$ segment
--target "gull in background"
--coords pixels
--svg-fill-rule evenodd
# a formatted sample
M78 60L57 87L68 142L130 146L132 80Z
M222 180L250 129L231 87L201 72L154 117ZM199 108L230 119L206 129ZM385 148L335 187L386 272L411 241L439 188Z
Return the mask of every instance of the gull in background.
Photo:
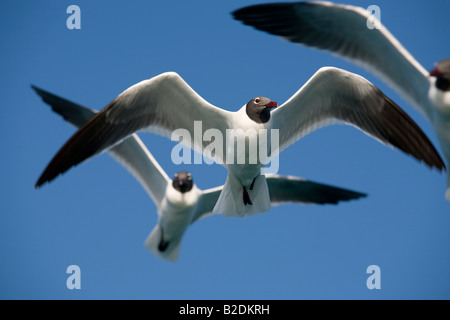
M182 129L189 133L189 141L181 141L200 153L205 152L210 143L207 139L198 139L195 124L196 120L201 123L201 138L209 128L220 132L222 137L216 137L215 144L228 147L226 139L229 130L237 133L230 146L236 147L236 140L250 139L245 133L253 130L259 142L265 139L272 157L305 135L324 126L338 123L352 125L381 142L404 151L430 166L442 170L445 166L433 145L412 119L378 89L361 76L337 68L327 67L318 70L291 98L278 108L276 102L264 97L253 98L235 113L214 106L202 98L176 72L167 72L135 84L123 92L89 120L67 141L50 162L36 183L38 187L85 160L109 148L135 132L144 130L170 137L173 130ZM250 155L250 148L245 148L244 159L257 156L256 162L239 163L238 152L233 153L233 158L227 156L229 152L210 152L214 161L224 165L228 170L228 175L213 212L229 216L247 216L270 210L271 205L266 178L261 172L264 163L260 157L261 151ZM279 138L273 151L266 135L276 129Z
M136 134L132 134L121 142L108 150L109 154L128 170L141 184L156 205L158 214L158 222L148 237L145 242L146 247L158 257L174 262L178 259L182 238L189 225L202 218L210 215L219 196L222 186L205 190L199 189L195 184L190 173L183 171L176 173L173 179L171 180ZM271 201L273 205L290 202L308 204L336 204L340 201L346 201L365 197L366 194L309 181L297 177L273 175L267 175L267 181ZM51 106L52 110L60 115L67 121L77 127L81 126L98 112L76 104L33 86L33 88L42 99Z
M277 3L254 5L242 8L233 12L235 19L240 20L245 24L281 37L292 42L328 51L347 59L366 69L379 77L392 87L408 102L424 115L434 128L447 164L450 164L450 59L445 59L436 63L434 69L429 72L412 56L390 32L386 27L366 10L361 7L319 1L315 2ZM447 172L447 186L445 196L450 202L450 172ZM368 28L368 21L377 28Z

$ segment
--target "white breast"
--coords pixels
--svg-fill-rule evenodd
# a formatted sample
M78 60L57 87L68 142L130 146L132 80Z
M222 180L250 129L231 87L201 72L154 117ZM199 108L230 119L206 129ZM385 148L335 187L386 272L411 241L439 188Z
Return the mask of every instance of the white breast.
M231 125L232 127L231 131L227 132L226 141L227 162L226 166L231 173L239 178L244 186L250 185L256 175L258 175L261 167L261 163L259 155L259 150L261 146L270 148L270 140L268 141L268 136L267 131L270 127L270 121L264 124L257 123L249 118L246 112L246 106L243 106L239 111L235 113L233 121ZM231 158L230 154L234 155Z
M174 189L170 183L167 187L166 194L161 204L160 210L158 211L159 215L159 223L162 227L167 238L168 239L177 235L182 234L192 221L194 213L193 209L199 198L201 191L194 185L190 192L182 193Z

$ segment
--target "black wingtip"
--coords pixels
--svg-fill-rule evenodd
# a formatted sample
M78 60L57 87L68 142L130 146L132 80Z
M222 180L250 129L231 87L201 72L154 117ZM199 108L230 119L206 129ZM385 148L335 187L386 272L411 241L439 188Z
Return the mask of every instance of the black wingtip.
M441 173L447 172L447 169L445 164L442 159L441 157L440 160L441 162L439 166L435 166L434 169L435 168ZM431 167L432 170L433 168L434 167Z
M30 87L42 98L43 98L43 94L46 92L33 84L30 84ZM46 181L43 179L42 174L41 176L35 184L34 187L36 190L40 188Z
M37 189L41 188L44 184L49 182L52 179L49 179L45 176L44 175L45 171L40 177L36 183L35 182L34 188ZM30 84L30 87L44 100L46 95L49 93L33 84Z
M55 179L59 176L63 174L68 170L73 167L81 161L75 163L67 162L61 162L61 154L59 151L52 160L47 166L35 184L35 188L37 189L43 186L44 184L49 183Z
M41 188L44 184L49 182L48 180L43 177L43 176L42 174L36 182L34 186L34 187L36 190Z
M231 13L235 20L244 20L252 16L258 15L262 12L265 12L268 8L272 9L277 7L286 5L287 4L279 3L280 4L274 3L269 3L265 4L257 4L244 7L235 10Z
M239 21L243 19L243 16L245 16L245 12L250 8L254 6L248 6L246 7L240 8L235 10L231 12L232 17L236 20L240 20Z
M411 155L421 162L424 162L431 170L436 169L441 173L446 171L446 166L442 158L437 150L426 134L422 131L415 121L407 115L405 111L401 108L393 101L378 89L377 89L381 95L383 95L387 106L386 110L390 110L396 113L400 116L398 119L403 121L409 125L407 127L415 133L417 138L417 145L412 145L414 144L407 145L403 143L396 145L396 147ZM393 116L396 114L388 114Z
M41 95L41 92L43 92L43 90L33 84L30 85L33 90L39 95Z
M322 204L338 204L343 201L349 201L356 200L368 197L368 194L352 190L346 189L342 189L338 188L334 191L336 192L331 195L334 195L334 202L330 202L333 197L327 198L329 199Z
M30 85L33 90L34 90L37 95L41 97L41 98L45 103L45 98L50 95L48 92L32 84Z
M44 171L39 178L35 184L35 189L37 189L41 188L44 184L48 183L53 179L49 179L45 173L47 173Z
M298 3L287 3L269 3L257 4L244 7L234 10L231 14L235 20L243 21L245 25L247 21L252 23L256 22L262 18L266 18L268 14L272 16L276 15L289 13L293 6L300 4Z
M53 95L48 92L32 84L30 85L31 87L44 101L45 103L45 98L49 96L51 96Z
M356 195L355 199L364 198L368 197L368 194L366 193L357 193L357 197Z
M34 187L36 190L40 188L42 185L44 183L38 180L35 184Z
M368 197L368 194L366 193L362 193L354 191L348 190L347 189L347 193L344 197L344 195L340 198L336 199L336 202L333 204L337 204L342 201L349 201L356 200Z
M64 174L68 169L62 170L57 170L59 169L58 165L53 165L53 159L41 175L35 184L35 189L38 189L51 182L59 176Z
M342 194L338 196L333 196L321 201L315 202L313 203L320 205L337 205L341 203L341 202L345 202L362 199L367 197L369 195L368 194L356 192L354 191L346 190L345 194Z

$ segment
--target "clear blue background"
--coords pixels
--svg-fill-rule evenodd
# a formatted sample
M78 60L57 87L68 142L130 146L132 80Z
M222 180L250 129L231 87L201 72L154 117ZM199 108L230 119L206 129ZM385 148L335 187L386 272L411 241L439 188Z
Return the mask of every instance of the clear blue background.
M293 94L322 66L336 66L364 75L401 106L419 125L440 151L435 134L428 122L385 84L363 70L329 54L291 44L232 20L232 10L261 1L49 1L0 1L0 91L0 164L0 298L7 299L444 299L450 298L450 204L444 200L445 175L431 170L411 157L383 145L350 126L332 126L312 133L283 152L280 157L280 172L368 193L367 198L334 206L286 205L272 208L269 212L245 219L216 216L200 221L189 228L183 241L179 261L174 264L157 258L144 247L144 241L157 221L156 207L133 177L109 156L104 154L82 164L39 190L34 190L34 183L51 158L75 130L51 111L30 88L32 84L91 108L101 109L123 90L137 82L167 71L177 71L204 99L227 110L237 110L255 95L267 96L281 104ZM450 56L448 13L450 1L349 1L364 7L375 4L381 8L381 20L427 70L437 61ZM224 184L227 170L218 165L175 166L169 158L174 142L151 134L140 134L147 146L170 176L181 169L191 171L198 186L202 189ZM81 7L81 30L68 30L66 9L71 3ZM68 290L66 268L73 264L81 267L81 290ZM368 290L366 268L373 264L381 267L381 290Z

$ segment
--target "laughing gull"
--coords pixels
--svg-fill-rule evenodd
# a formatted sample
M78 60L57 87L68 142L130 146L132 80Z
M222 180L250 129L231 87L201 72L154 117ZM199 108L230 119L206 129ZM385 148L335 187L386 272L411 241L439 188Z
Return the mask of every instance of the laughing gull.
M260 173L264 163L261 154L261 148L256 152L250 152L251 147L235 152L236 142L252 138L264 143L273 156L310 132L327 125L341 123L353 125L374 138L390 146L398 148L424 162L429 166L442 170L445 166L435 148L412 119L378 89L361 76L336 68L326 67L317 71L304 86L279 108L269 112L277 104L265 97L255 97L237 111L231 112L214 106L199 96L177 73L168 72L138 83L124 91L80 128L55 155L36 183L38 187L92 156L107 149L139 130L145 130L169 137L174 130L180 129L189 134L181 141L199 152L203 152L228 169L228 176L213 212L229 216L246 216L270 210L270 199L265 176ZM214 146L226 146L226 152L217 148L211 151L210 139L203 138L212 131L216 133ZM272 137L278 135L277 145L272 146ZM266 135L273 132L271 139ZM230 130L235 135L228 135Z
M222 186L201 191L195 184L190 173L182 171L177 173L171 180L136 134L132 134L121 142L108 150L109 154L125 167L140 183L150 196L157 207L158 217L158 222L145 242L146 247L158 257L175 262L178 258L182 238L189 225L202 218L210 215L219 196ZM346 201L365 197L366 194L309 181L296 177L273 175L267 175L267 181L271 201L273 205L290 202L308 204L336 204L340 201ZM98 112L97 111L89 109L54 95L41 89L32 87L52 109L66 120L77 127L81 126Z
M425 116L434 128L447 164L450 164L450 59L443 60L437 63L431 72L427 72L422 66L378 20L368 11L360 7L317 1L319 2L279 3L255 5L243 8L233 12L234 17L245 24L272 34L278 35L289 41L311 47L326 50L353 62L378 76L395 89L407 101ZM446 199L450 201L450 172L447 172L447 182ZM374 26L369 29L368 22Z

